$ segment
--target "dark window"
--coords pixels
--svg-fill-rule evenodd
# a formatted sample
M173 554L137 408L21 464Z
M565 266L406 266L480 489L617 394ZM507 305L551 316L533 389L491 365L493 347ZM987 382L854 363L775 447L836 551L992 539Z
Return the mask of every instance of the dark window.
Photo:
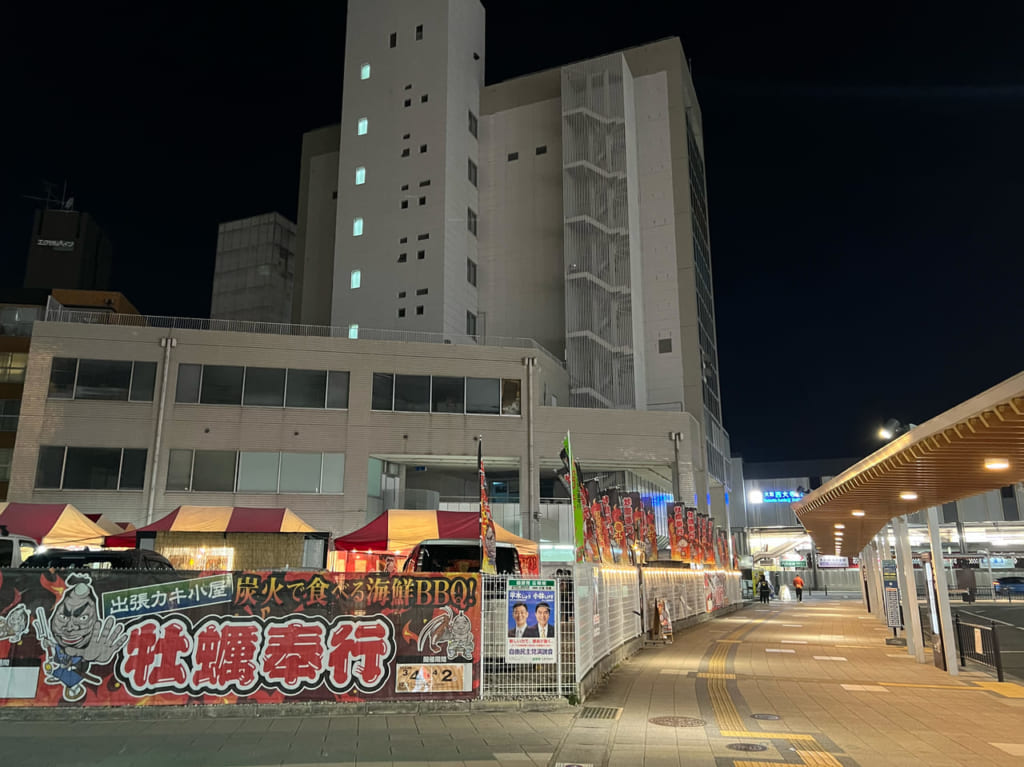
M1001 488L1001 498L1014 498L1014 486L1011 485Z
M423 40L423 25L417 25L415 29L415 40Z
M74 358L64 358L56 357L52 359L50 382L48 396L54 398L74 398L74 386L78 360Z
M407 237L401 237L399 241L401 245L407 243L408 239Z
M397 33L392 32L389 37L389 48L395 48L397 44Z
M202 492L233 492L235 488L235 472L237 453L233 451L196 450L194 456L191 490Z
M416 314L419 315L423 315L424 313L424 306L421 305L416 307Z
M78 367L78 374L75 389L75 397L81 399L127 401L129 392L132 362L80 359Z
M477 264L470 259L467 259L467 280L471 285L476 286L477 284Z
M332 193L332 199L335 200L338 198L338 191L336 190L335 189Z
M547 149L546 145L541 145L543 146L538 146L535 151L536 155L543 155L547 153Z
M411 99L405 99L404 102L404 107L408 107L411 106Z
M424 144L422 144L419 149L420 153L426 153L427 151L428 145Z
M466 315L466 331L467 335L475 336L477 333L477 316L473 313L467 310Z
M444 413L464 413L464 398L465 380L460 377L441 377L435 376L432 380L432 411Z
M200 383L202 375L202 366L195 364L179 364L178 369L175 401L179 403L195 403L199 402Z
M133 401L153 401L156 373L156 362L134 362L130 395L129 399Z
M475 188L478 183L478 167L472 159L468 159L468 178Z
M59 489L61 486L65 449L64 447L50 446L41 446L39 452L35 487L42 489Z
M409 157L410 155L410 149L408 148L403 148L401 153L401 157Z
M403 319L406 315L406 309L404 308L399 308L398 311L398 317Z
M397 259L399 263L403 263L407 261L407 255L406 253L403 253L399 254L398 259Z
M470 232L475 235L477 234L477 214L471 208L467 208L467 227Z
M408 412L429 412L430 406L430 376L408 375L395 375L395 395L394 410Z
M147 449L124 449L122 458L119 490L142 490L144 486L144 481L147 457Z
M423 94L421 97L421 103L427 103L428 101L428 94Z
M468 129L471 135L477 138L478 134L478 121L476 115L472 111L468 111Z
M171 449L169 453L166 487L167 491L188 491L191 487L191 477L193 450Z
M243 368L238 366L204 365L203 369L200 398L200 402L204 404L223 404L240 405L242 398Z
M406 297L406 291L402 291L398 292L398 298L401 299Z
M419 182L419 186L422 187L426 187L431 185L431 181L428 179L429 180L424 180Z
M286 406L302 408L323 408L325 403L325 395L327 383L327 372L320 370L308 370L288 369L286 395Z
M490 414L495 415L500 413L500 380L495 378L466 378L466 412L474 414Z
M282 406L284 402L285 376L285 370L274 368L260 368L248 367L245 371L245 380L243 404L251 406Z
M424 250L421 250L417 251L417 259L420 260L424 260L425 258L425 252Z
M659 353L670 353L672 350L672 338L662 338L658 340L658 349Z
M67 452L62 487L66 489L91 489L112 490L117 489L121 458L121 448L92 448L68 447Z
M518 160L518 152L510 152L512 153L508 153L507 158L508 161L514 161Z
M393 409L393 394L394 378L393 374L374 373L372 380L371 410L387 410L389 411Z
M428 240L430 236L429 233L418 234L417 239L418 241Z
M427 295L429 289L427 288L416 289L416 295Z
M409 204L408 200L402 200L400 205L401 209L407 209Z
M404 86L404 90L411 90L412 88L412 84L410 83L411 84L407 84ZM408 138L408 134L407 135L406 133L405 138Z
M407 184L403 184L401 187L401 191L408 191L409 187L409 185Z
M407 133L402 135L403 140L407 140L411 138L411 134ZM407 89L411 87L412 86L407 86Z
M503 415L520 415L521 409L521 382L517 379L502 379L501 400L501 411Z
M328 375L327 394L327 408L338 409L348 409L349 385L349 373L346 371L329 371Z
M422 196L418 198L418 204L423 207L426 203L426 196Z

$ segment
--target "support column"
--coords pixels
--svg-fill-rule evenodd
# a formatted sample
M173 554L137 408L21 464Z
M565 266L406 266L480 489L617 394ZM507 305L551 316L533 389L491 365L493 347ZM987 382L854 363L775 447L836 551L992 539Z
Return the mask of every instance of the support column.
M877 537L867 544L862 555L865 566L865 571L867 578L867 586L870 596L871 613L881 622L885 620L883 599L879 583L878 560L878 546Z
M710 489L710 495L711 503L710 512L715 525L726 531L728 547L731 551L731 537L728 532L731 530L728 506L726 500L726 490L724 486L716 482ZM730 562L718 563L722 567L728 568ZM718 550L716 545L716 560Z
M916 592L916 581L913 568L912 552L909 540L909 531L905 515L892 519L896 543L898 582L902 597L904 626L908 653L919 663L925 663L919 605Z
M942 645L946 663L946 669L951 675L959 676L959 669L956 648L956 641L954 637L947 583L943 565L943 554L939 529L939 508L934 506L928 508L927 513L929 537L931 547L933 568L936 568L936 599L938 607L938 614L943 640Z

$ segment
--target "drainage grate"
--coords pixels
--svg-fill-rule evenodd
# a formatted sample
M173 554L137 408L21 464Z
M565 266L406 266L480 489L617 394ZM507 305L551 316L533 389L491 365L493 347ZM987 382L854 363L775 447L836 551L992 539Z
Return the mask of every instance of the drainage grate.
M779 720L782 718L778 715L766 713L757 713L751 715L751 718L759 720Z
M651 724L670 727L704 727L706 724L705 720L690 717L670 716L665 716L661 717L655 717L648 720Z
M584 707L579 718L584 719L617 720L621 714L623 709L615 707Z
M746 743L735 743L731 744L727 744L726 748L733 750L747 752L762 752L767 750L766 746L758 744Z

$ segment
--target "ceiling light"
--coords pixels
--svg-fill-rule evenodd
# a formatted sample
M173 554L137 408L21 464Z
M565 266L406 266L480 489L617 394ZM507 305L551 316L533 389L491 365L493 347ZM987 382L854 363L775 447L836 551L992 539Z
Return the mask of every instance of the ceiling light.
M843 529L845 528L845 524L841 523L835 523L834 526L837 529Z
M857 517L861 517L865 516L865 511L861 510L853 510L851 513L852 515Z
M988 470L992 470L995 471L1008 469L1010 464L1008 460L1004 458L986 458L983 466Z
M916 500L918 497L917 493L912 491L902 491L899 496L902 500L906 500L908 501L912 500Z

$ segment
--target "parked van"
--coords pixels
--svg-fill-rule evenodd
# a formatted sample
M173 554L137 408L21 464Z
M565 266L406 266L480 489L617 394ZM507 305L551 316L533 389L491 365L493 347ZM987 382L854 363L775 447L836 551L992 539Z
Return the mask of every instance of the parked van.
M481 564L481 545L479 539L434 539L421 541L412 551L403 566L403 572L479 572ZM496 569L499 574L521 574L519 555L515 546L509 543L496 542Z
M6 528L1 528L0 533L0 567L18 567L26 559L33 555L38 547L37 542L29 537L17 535L9 535Z
M121 550L76 550L48 549L27 558L20 567L32 568L75 569L79 568L96 569L120 569L173 570L173 564L162 555L154 551L141 549Z

